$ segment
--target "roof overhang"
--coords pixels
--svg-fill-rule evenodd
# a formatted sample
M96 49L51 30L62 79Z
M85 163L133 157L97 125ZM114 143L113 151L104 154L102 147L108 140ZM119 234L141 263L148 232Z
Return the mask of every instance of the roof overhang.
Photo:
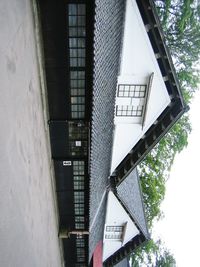
M142 19L144 24L152 47L158 64L163 77L164 82L171 100L170 104L166 107L154 123L132 149L129 154L125 157L112 174L112 178L117 186L127 177L127 176L143 159L150 151L170 129L177 121L188 109L184 102L183 97L180 90L180 87L173 64L169 51L165 43L164 36L156 10L155 5L152 0L136 0Z

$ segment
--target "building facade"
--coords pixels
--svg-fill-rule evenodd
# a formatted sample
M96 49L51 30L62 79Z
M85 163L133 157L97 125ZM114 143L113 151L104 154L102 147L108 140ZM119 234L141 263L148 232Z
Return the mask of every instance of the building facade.
M133 252L136 247L149 239L145 218L139 182L135 167L170 128L184 112L185 108L169 53L163 40L163 35L153 2L149 0L62 0L58 1L50 0L38 0L40 13L44 53L44 59L50 118L49 122L52 156L54 162L60 231L58 236L62 239L65 263L66 267L107 266L113 266Z

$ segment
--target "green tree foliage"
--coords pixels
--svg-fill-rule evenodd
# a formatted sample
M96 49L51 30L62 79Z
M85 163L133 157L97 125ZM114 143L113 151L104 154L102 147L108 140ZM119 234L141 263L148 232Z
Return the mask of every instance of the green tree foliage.
M200 7L197 0L169 0L163 1L159 0L155 0L158 12L160 16L161 21L165 35L167 44L170 49L174 63L185 99L189 103L194 93L197 90L199 82L199 73L196 69L195 61L197 63L199 59L200 37Z
M143 266L154 267L175 267L176 263L174 258L170 251L165 248L162 243L160 239L156 242L155 243L152 239L146 243L146 245L137 249L134 255L135 256L131 258L132 262L132 267L139 267Z
M155 266L158 267L175 267L176 265L176 264L175 260L173 256L168 250L164 250L163 254L161 256L160 254L158 258L156 258Z
M149 228L151 229L155 219L157 220L162 217L162 213L160 209L160 205L165 195L165 184L169 176L170 170L174 160L176 154L182 152L183 148L187 146L188 141L188 136L191 130L191 126L187 115L185 115L174 125L170 131L156 146L146 157L144 161L140 164L139 168L139 172L141 179L141 183L145 208L146 215Z
M189 104L194 94L198 87L199 81L199 75L195 68L195 64L199 59L200 37L200 6L193 0L168 0L164 1L160 0L155 0L156 5L161 19L167 43L173 58L180 84L185 100L185 102ZM139 166L139 171L141 178L141 182L144 195L144 200L148 222L150 229L153 224L154 219L158 219L162 216L162 212L160 210L160 205L165 195L165 184L167 179L176 154L182 151L187 145L188 136L191 130L191 127L188 115L186 114L174 125L170 131L151 152Z
M200 48L200 7L197 0L154 0L160 17L164 32L166 42L170 50L179 81L182 92L186 103L190 104L192 98L200 83L199 74L196 68L200 58L199 50ZM145 210L150 231L155 220L159 220L163 215L160 206L165 194L165 184L169 176L170 170L176 154L181 152L188 143L188 136L191 131L191 127L188 115L186 114L175 124L169 132L146 157L139 167L139 171L143 193ZM160 240L156 242L150 239L143 247L138 249L132 258L132 266L137 267L145 266L175 267L175 260L168 250L162 245Z

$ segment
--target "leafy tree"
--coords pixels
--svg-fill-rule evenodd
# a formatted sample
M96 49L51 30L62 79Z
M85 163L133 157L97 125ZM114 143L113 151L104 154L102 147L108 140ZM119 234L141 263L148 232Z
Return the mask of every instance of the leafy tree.
M189 102L192 97L194 92L197 90L199 82L199 73L196 69L195 62L198 62L200 54L199 55L200 39L199 33L200 31L200 6L197 0L169 0L163 1L159 0L155 0L157 8L159 14L166 39L166 42L169 48L173 58L174 64L176 69L183 93L190 96L186 96L186 101Z
M141 180L141 184L143 193L143 197L145 206L145 211L149 228L151 229L155 219L158 220L162 217L162 212L160 209L160 205L165 195L165 184L169 176L171 167L174 161L175 155L183 150L183 148L187 146L188 142L188 136L191 130L191 126L187 115L185 115L174 125L170 131L156 146L146 157L144 161L140 164L139 168L139 172Z
M148 266L149 267L175 267L176 263L174 258L170 251L165 248L162 243L160 239L156 242L155 243L152 239L145 244L145 246L138 248L135 253L133 257L133 254L131 258L132 263L132 267Z
M192 98L200 83L199 74L196 68L200 58L199 50L200 46L200 5L197 0L154 0L161 20L167 44L171 52L181 89L186 103L190 104ZM160 206L165 194L165 183L169 176L170 170L176 154L181 152L188 144L188 136L191 131L191 125L187 113L175 124L169 132L146 157L139 167L139 172L141 179L145 210L150 231L155 220L159 220L163 215ZM160 240L156 242L150 240L142 247L137 250L132 257L132 266L137 267L144 266L155 267L175 267L175 261L173 256L162 244Z
M169 254L171 253L167 250L165 250L162 255L161 255L157 258L156 259L155 266L158 267L175 267L176 265L175 259L174 258L172 254Z
M200 36L200 6L193 0L168 0L164 1L160 0L155 0L164 30L166 40L174 60L174 62L182 91L185 99L185 102L189 104L200 82L198 73L195 69L194 71L195 65L199 58ZM160 205L165 195L165 184L167 179L176 154L181 152L187 145L188 136L191 131L191 127L188 115L186 114L174 125L170 131L151 152L139 166L139 171L141 178L141 182L144 195L144 200L149 227L152 227L154 219L159 219L162 217L162 213L160 209Z

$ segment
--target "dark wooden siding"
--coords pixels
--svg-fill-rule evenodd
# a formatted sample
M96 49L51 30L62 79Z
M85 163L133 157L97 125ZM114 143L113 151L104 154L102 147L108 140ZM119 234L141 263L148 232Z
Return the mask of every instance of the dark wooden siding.
M77 230L84 225L83 230L87 231L89 227L89 183L88 164L89 138L90 130L92 85L93 75L93 38L94 16L94 0L72 0L74 1L61 0L57 1L53 0L38 0L40 12L41 20L45 67L50 120L49 125L52 157L54 161L56 188L60 221L60 228L69 231ZM86 11L85 18L86 22L85 29L85 66L81 67L79 66L71 67L70 62L69 37L69 27L68 23L69 9L69 4L86 4ZM84 242L84 247L79 247L76 235L72 234L69 238L63 239L65 266L74 267L83 266L88 266L88 235L83 236ZM73 116L73 103L71 85L71 71L79 72L84 71L84 101L85 109L84 114L81 118ZM79 174L82 172L76 174L75 167L78 162L84 165L84 174ZM84 213L79 216L76 211L79 207L79 203ZM83 220L79 223L78 219ZM83 254L81 259L80 253ZM64 162L68 162L66 166Z

